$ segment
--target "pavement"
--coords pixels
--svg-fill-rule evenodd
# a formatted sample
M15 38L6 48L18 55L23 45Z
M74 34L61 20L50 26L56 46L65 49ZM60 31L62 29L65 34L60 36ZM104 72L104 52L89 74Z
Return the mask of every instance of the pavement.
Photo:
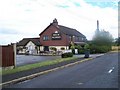
M78 60L63 62L58 64L45 67L36 68L31 70L24 71L12 74L7 75L3 75L2 78L2 84L0 84L1 85L5 86L8 85L16 83L27 80L34 78L46 73L57 70L63 68L68 67L72 65L80 63L86 61L90 60L94 58L100 57L101 56L105 54L97 54L95 55L90 55L90 58L86 59L82 57L84 57L84 55L78 56L80 55L76 55L75 57L79 57L79 59Z
M53 72L50 72L46 74L39 76L33 79L30 79L26 81L11 85L6 87L7 88L41 88L75 88L80 88L80 90L83 88L96 88L92 90L98 90L98 88L105 90L119 90L117 89L118 87L118 54L116 53L108 53L98 58L95 58L89 61L83 62L85 63L76 64L72 66L63 69L59 69Z

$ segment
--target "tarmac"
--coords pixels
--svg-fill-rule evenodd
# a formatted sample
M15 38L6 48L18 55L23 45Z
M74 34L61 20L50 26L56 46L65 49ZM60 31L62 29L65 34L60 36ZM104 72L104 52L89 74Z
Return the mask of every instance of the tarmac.
M96 55L91 55L89 58L79 57L80 58L75 60L62 62L54 65L47 66L36 68L31 70L23 71L11 74L3 75L2 76L2 83L0 83L0 87L3 86L1 87L9 86L7 85L18 83L24 81L29 80L44 74L54 71L59 69L63 69L63 68L71 66L77 64L87 61L92 60L95 58L99 57L105 54L100 54Z

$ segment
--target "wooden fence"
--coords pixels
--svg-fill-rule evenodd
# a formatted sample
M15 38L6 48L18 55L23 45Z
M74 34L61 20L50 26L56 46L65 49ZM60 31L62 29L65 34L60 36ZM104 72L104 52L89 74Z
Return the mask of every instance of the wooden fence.
M1 58L2 60L0 66L3 67L15 66L15 58L14 45L8 45L4 46L0 46L1 52Z

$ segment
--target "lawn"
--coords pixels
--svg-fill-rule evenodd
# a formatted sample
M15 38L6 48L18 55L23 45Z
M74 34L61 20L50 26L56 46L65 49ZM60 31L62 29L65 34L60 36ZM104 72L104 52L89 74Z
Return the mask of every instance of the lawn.
M13 69L7 70L0 70L0 75L3 75L15 73L22 71L24 71L36 68L45 66L57 64L61 62L73 60L79 59L76 57L71 57L69 58L64 58L52 60L48 60L43 62L31 64L23 66L17 67Z

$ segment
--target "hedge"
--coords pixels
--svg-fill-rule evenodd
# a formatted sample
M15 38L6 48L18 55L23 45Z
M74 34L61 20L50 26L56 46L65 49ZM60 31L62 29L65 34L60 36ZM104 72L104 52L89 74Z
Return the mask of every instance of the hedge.
M111 50L111 46L103 46L91 45L90 48L90 53L105 53Z
M73 53L69 53L71 52L67 53L63 53L61 56L62 58L73 57Z

